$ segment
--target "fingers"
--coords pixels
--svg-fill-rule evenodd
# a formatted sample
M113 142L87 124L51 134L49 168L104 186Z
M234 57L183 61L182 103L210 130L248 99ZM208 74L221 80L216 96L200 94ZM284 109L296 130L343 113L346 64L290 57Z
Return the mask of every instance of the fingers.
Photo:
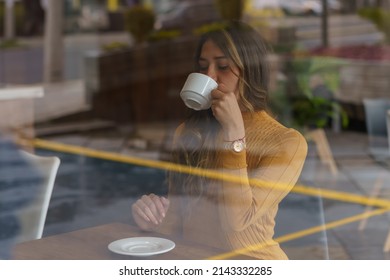
M144 195L135 203L133 207L136 213L140 216L147 221L157 225L159 222L159 218L160 216L156 209L157 209L152 199L148 196Z
M163 197L161 197L161 202L163 203L165 210L165 212L168 208L170 204L169 200L167 198Z
M234 92L229 91L224 84L219 84L218 88L212 91L212 97L211 108L214 116L221 125L226 139L237 139L235 135L245 135L245 133L241 110Z
M225 85L221 83L221 84L217 85L219 86L211 92L211 96L213 100L220 99L224 97L229 91Z
M227 105L232 103L237 105L237 99L234 93L234 92L229 91L225 85L221 83L218 87L211 92L212 101L212 105L214 108L217 107L223 106L223 107L227 106L229 107L232 105Z
M231 116L235 115L239 112L240 112L236 97L233 92L229 92L223 84L220 84L218 88L212 91L212 95L211 108L215 117L220 121L222 121L222 119L229 118L229 114Z
M153 204L151 206L149 203L149 207L152 208L156 209L159 214L159 216L163 218L165 217L166 209L162 200L163 200L163 197L160 197L153 194L152 193L149 197L153 202Z
M132 205L133 214L139 215L143 219L148 222L152 223L156 225L160 224L165 216L167 210L169 206L169 200L163 197L160 197L154 194L144 195Z

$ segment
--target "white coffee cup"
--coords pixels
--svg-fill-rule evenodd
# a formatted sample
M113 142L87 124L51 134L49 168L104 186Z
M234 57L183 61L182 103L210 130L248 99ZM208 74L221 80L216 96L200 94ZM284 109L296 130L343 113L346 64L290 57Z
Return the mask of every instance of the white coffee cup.
M188 77L180 93L180 95L186 106L192 109L197 110L205 110L211 107L211 91L216 88L218 85L215 80L206 75L199 73L191 73Z

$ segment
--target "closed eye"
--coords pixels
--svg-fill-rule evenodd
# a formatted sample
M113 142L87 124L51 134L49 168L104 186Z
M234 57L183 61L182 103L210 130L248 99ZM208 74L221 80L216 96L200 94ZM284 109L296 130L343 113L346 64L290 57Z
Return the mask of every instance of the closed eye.
M199 68L198 68L200 72L206 72L208 70L208 66L203 66L199 65Z
M217 67L219 68L218 69L222 71L225 71L230 69L229 65L221 65Z

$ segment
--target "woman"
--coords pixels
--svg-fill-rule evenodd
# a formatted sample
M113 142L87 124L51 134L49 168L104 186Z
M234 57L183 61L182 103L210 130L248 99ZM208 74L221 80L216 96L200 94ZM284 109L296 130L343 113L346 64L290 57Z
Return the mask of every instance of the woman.
M288 259L285 254L273 239L275 218L280 201L287 195L297 181L304 163L307 151L306 141L299 132L285 127L272 118L267 112L267 86L269 76L267 66L267 48L261 37L250 27L242 23L235 22L206 34L201 38L196 56L196 68L198 72L208 75L218 83L218 87L212 93L212 104L209 110L195 112L176 130L174 140L174 162L190 167L194 170L204 169L217 171L222 174L222 179L196 175L191 172L183 173L171 172L169 179L169 199L152 194L144 195L132 205L133 219L142 230L156 230L170 234L181 234L184 238L230 251L245 249L245 253L259 259Z

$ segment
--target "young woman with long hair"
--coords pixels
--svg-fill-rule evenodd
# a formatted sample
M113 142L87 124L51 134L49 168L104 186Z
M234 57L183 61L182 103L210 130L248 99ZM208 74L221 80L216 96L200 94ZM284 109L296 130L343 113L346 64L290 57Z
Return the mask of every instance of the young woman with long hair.
M150 231L154 230L174 235L180 235L187 239L229 251L239 250L253 257L261 259L288 259L278 243L273 240L275 219L280 201L288 194L295 184L301 172L307 152L307 144L304 138L298 131L284 126L275 120L267 110L267 100L269 74L268 65L268 48L261 36L252 28L244 23L232 22L219 29L206 33L201 37L195 59L196 71L208 75L218 83L218 87L212 91L212 102L210 110L196 111L175 131L173 150L173 162L192 168L189 170L213 170L222 176L200 176L191 172L169 172L169 193L167 198L152 194L144 195L131 206L134 220L141 229Z

